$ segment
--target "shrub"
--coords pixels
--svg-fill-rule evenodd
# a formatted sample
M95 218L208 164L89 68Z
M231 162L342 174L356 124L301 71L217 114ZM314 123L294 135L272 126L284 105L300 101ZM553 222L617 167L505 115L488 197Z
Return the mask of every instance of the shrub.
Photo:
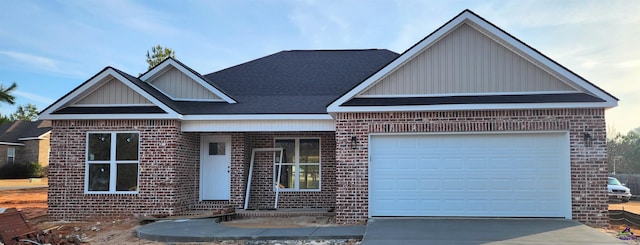
M42 167L39 163L35 162L27 163L6 164L0 168L0 178L5 179L11 179L32 178L38 178L43 176L43 171Z

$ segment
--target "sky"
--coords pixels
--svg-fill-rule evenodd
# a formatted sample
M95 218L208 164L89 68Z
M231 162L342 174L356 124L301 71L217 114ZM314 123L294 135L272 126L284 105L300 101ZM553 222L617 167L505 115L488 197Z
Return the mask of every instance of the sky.
M177 59L203 75L284 50L319 49L386 49L401 53L464 10L469 9L621 100L618 107L606 110L607 127L610 133L625 133L640 126L640 14L640 1L598 0L563 1L553 0L484 1L340 0L308 0L292 1L284 0L226 1L222 0L148 1L100 0L0 0L3 10L0 16L0 85L7 87L13 82L17 82L16 105L0 104L0 113L5 116L15 111L17 105L35 104L41 111L107 66L112 66L135 76L147 71L146 52L157 44L174 49Z

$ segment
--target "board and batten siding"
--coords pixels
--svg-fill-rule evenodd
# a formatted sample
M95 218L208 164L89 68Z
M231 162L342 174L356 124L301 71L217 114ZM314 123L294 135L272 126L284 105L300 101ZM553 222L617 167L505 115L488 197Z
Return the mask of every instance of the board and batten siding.
M108 81L85 97L78 101L75 105L96 105L107 104L111 105L114 104L137 105L149 105L153 103L121 82L116 78L109 76Z
M218 101L223 100L217 96L187 75L177 69L172 67L160 76L152 81L151 84L171 97L175 99L192 100L190 99L201 100L211 100Z
M464 23L443 38L427 48L367 90L359 95L363 96L453 94L509 93L546 92L573 92L577 90L506 47L487 36L468 24Z

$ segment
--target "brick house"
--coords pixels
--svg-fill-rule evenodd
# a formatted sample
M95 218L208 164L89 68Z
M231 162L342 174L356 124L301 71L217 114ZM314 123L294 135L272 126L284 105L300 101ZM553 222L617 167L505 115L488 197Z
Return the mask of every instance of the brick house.
M49 187L49 213L57 219L84 219L91 216L117 216L135 214L181 213L201 204L230 205L239 209L273 207L277 198L278 208L322 208L335 210L337 222L346 224L366 222L368 217L387 216L527 217L561 217L599 226L608 224L606 182L607 160L604 110L617 106L617 99L469 10L466 10L401 54L379 49L359 50L284 51L204 75L171 58L138 77L107 67L43 111L40 118L52 120L52 148ZM265 152L256 155L253 169L250 165L253 148L284 148L283 163L276 161L281 153Z
M48 166L49 162L49 150L51 127L51 121L23 121L19 120L14 122L8 123L0 126L0 167L6 164L39 162L41 166Z

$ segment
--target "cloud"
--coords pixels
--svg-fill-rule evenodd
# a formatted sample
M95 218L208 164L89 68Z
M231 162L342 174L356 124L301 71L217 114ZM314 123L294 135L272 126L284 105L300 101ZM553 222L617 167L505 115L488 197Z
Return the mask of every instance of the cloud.
M52 59L40 56L12 51L0 50L0 54L21 62L34 67L41 67L47 70L58 70L59 66L57 62Z
M88 74L81 68L82 64L69 63L42 56L27 53L5 50L0 50L0 56L3 55L16 62L11 62L6 66L10 65L18 67L22 70L34 71L51 72L63 75L77 78L80 77L84 77Z
M18 90L12 92L17 96L23 97L29 100L30 100L46 104L51 104L56 100L54 99L43 96L31 93Z

